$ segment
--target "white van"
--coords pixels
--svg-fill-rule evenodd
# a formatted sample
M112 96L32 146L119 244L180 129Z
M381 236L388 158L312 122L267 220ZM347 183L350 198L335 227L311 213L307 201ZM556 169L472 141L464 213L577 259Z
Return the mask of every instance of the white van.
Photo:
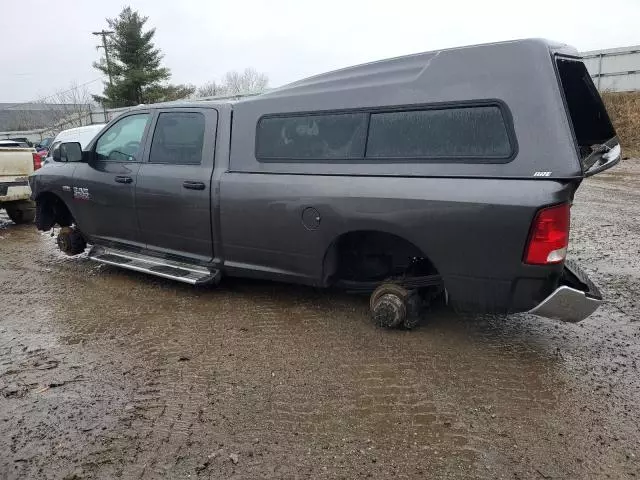
M93 125L83 126L60 131L52 143L47 156L43 162L43 166L44 166L53 162L53 152L62 142L79 142L83 150L97 134L101 131L105 124L95 124Z

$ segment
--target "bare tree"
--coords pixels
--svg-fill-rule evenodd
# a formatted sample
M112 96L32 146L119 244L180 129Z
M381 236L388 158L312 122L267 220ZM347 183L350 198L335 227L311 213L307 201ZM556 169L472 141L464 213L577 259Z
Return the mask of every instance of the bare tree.
M55 94L52 106L52 110L56 112L54 116L57 121L56 124L60 123L64 123L66 128L85 125L91 122L89 118L93 105L92 96L86 86L79 86L76 84L72 84L69 89Z
M10 126L10 130L33 130L43 128L49 129L53 131L85 125L91 123L90 114L92 107L92 97L85 85L71 84L69 88L37 101L21 104L11 108L14 112Z
M230 96L253 93L259 93L265 90L268 86L268 76L255 70L254 68L246 68L243 72L231 71L225 74L222 82L211 81L198 88L196 92L196 97L206 97L226 95Z
M223 95L226 93L224 85L217 83L213 80L206 83L197 89L195 94L196 98L218 96Z
M252 68L246 68L243 72L231 71L226 73L224 79L224 84L229 95L235 95L245 93L255 93L263 91L268 87L268 77L266 74L258 72Z

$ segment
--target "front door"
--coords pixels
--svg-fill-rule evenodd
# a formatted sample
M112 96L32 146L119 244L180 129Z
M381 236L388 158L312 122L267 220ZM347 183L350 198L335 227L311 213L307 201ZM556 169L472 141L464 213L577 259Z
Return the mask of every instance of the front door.
M148 249L161 253L186 258L192 261L204 263L211 261L213 256L211 197L211 181L214 164L215 141L217 122L217 111L210 108L175 108L167 110L160 110L156 119L147 161L142 164L137 179L135 195L136 207L142 238Z
M143 151L144 141L152 115L148 113L135 113L122 118L109 127L91 146L93 153L91 162L78 164L73 176L73 199L76 224L80 229L93 240L101 243L125 244L143 249L144 244L141 240L135 210L135 186Z

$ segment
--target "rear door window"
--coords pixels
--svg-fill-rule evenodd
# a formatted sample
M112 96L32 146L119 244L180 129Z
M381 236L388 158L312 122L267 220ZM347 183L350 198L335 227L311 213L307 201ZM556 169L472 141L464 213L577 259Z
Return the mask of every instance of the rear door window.
M193 112L174 112L170 113L160 113L158 118L153 136L149 160L151 163L197 165L201 163L205 129L205 119L203 113Z

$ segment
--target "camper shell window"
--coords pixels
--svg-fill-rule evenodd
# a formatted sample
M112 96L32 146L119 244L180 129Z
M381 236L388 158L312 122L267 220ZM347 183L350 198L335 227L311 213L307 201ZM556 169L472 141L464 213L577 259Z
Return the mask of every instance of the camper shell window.
M366 158L463 159L467 158L486 159L506 159L510 157L512 150L506 126L500 110L497 106L478 106L473 107L375 113L371 115L366 153Z
M408 161L459 162L478 163L506 163L512 159L516 151L512 125L505 106L496 102L486 103L467 105L431 105L416 107L393 107L375 110L322 113L284 114L264 116L258 122L256 136L256 158L260 161L361 161L365 162Z

